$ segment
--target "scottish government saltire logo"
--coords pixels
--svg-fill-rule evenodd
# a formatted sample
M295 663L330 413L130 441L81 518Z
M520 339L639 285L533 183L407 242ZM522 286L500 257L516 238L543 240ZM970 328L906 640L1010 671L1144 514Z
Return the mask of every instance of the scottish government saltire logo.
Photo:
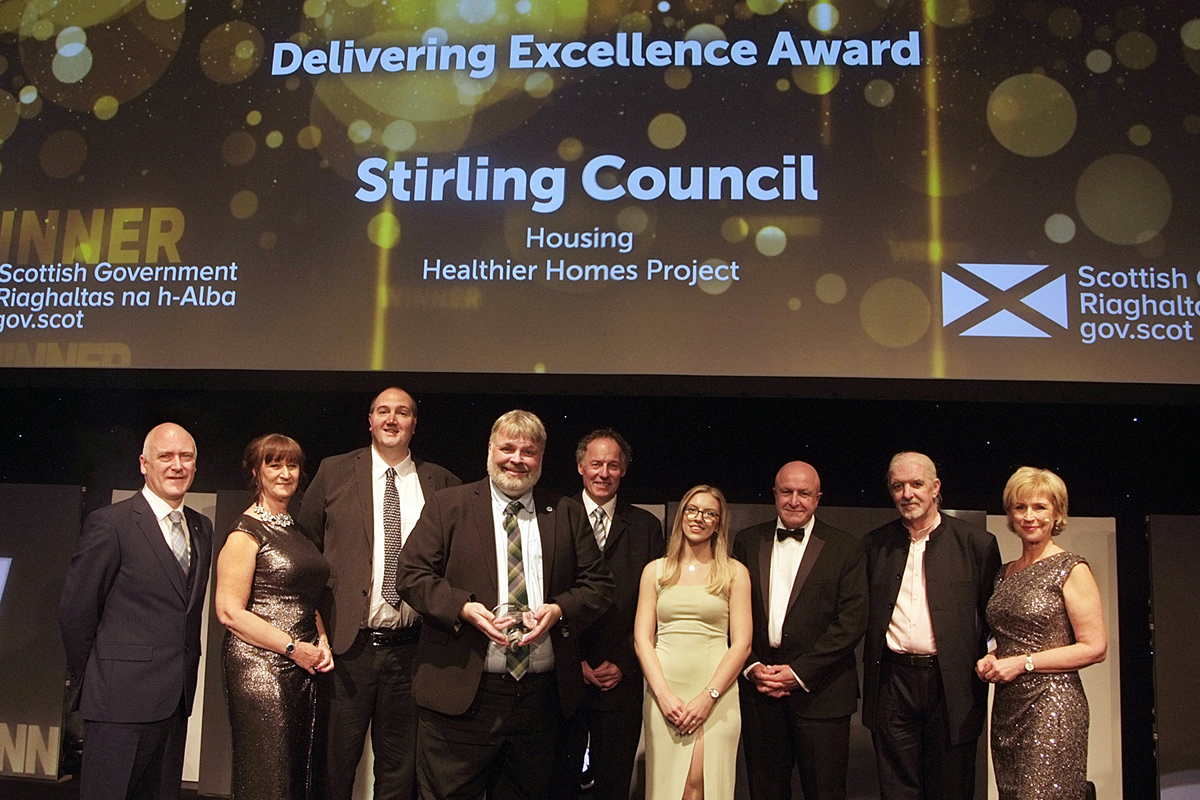
M0 604L2 604L3 597L6 584L12 561L12 558L0 558Z
M992 337L1049 338L1060 329L1068 329L1066 275L1045 275L1048 264L959 263L942 271L942 293L943 327L955 330L959 336Z

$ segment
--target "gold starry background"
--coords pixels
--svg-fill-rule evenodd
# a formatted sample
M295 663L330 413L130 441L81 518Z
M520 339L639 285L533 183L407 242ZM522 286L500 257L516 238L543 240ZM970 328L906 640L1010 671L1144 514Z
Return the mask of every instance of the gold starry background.
M133 367L687 374L1200 382L1196 342L1080 342L1077 289L1070 291L1071 329L1047 339L967 339L941 327L940 273L955 262L1043 263L1072 280L1077 268L1183 270L1195 300L1200 247L1200 15L1186 3L1109 4L967 0L708 1L336 0L186 3L182 0L0 0L0 210L35 211L47 230L73 210L94 223L93 209L165 206L183 211L180 264L239 265L236 307L88 309L86 338L128 343ZM596 201L579 184L583 163L604 152L621 155L629 166L780 165L783 154L814 155L817 201ZM533 213L528 202L363 203L354 199L358 163L371 155L451 166L457 156L488 156L491 165L566 169L566 202L553 214ZM622 30L655 39L754 40L759 66L508 70L503 63L510 34L534 34L539 41L610 40ZM481 80L454 71L270 76L273 43L289 40L307 50L348 38L363 46L498 42L497 71ZM420 274L424 259L628 264L648 261L741 265L739 282L503 283L426 281ZM924 63L920 66L767 67L766 54L780 29L798 38L901 39L918 30ZM529 226L556 231L632 231L634 251L529 249L524 234ZM0 260L37 265L39 249L2 230ZM93 265L101 255L83 247L56 258ZM0 340L29 339L25 332L5 331Z

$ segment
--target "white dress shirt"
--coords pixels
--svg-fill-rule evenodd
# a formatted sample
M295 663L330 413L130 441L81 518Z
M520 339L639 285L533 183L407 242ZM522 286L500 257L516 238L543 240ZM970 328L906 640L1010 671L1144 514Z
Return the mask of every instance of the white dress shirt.
M490 481L495 538L499 603L508 602L508 535L503 526L503 518L506 507L515 499L523 505L516 516L522 543L522 561L526 586L527 604L532 611L538 609L544 601L543 558L540 532L535 509L532 489L519 498L509 497ZM549 634L530 647L530 673L545 673L554 669L554 656ZM507 673L506 649L489 642L484 669L492 673Z
M925 554L930 537L928 533L919 539L910 539L910 546L900 588L886 634L886 646L895 652L931 655L937 652L928 603L926 585ZM941 523L940 513L930 530L935 530Z
M372 502L373 508L373 532L372 579L367 615L362 627L394 629L410 626L420 621L420 615L406 603L401 602L399 610L382 597L385 568L385 538L383 516L383 499L387 471L390 467L372 446L371 451ZM401 511L401 542L405 542L418 520L425 501L418 474L410 454L395 467L396 475L395 483L398 491Z

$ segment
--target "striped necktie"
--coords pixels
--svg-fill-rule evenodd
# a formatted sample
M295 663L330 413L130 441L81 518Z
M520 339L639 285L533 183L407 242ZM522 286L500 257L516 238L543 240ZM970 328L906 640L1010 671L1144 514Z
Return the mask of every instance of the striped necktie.
M502 521L503 528L507 535L507 567L509 602L527 605L528 601L522 557L522 545L519 527L516 515L523 507L519 501L512 501L506 506ZM518 681L528 670L530 659L528 646L511 646L506 652L506 669Z
M167 514L170 522L170 547L181 569L186 576L190 566L190 547L187 536L182 524L183 520L182 512L175 510Z

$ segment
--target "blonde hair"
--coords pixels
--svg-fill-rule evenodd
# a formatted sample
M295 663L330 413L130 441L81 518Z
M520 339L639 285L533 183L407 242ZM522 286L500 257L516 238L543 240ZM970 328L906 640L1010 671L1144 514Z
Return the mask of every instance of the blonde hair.
M527 439L540 447L544 447L547 439L546 431L542 422L535 414L519 409L515 409L500 416L493 425L489 439L494 441L497 437L504 436Z
M1003 494L1003 505L1006 513L1011 513L1012 507L1021 499L1026 499L1034 495L1043 495L1050 499L1056 512L1062 516L1054 530L1055 535L1065 528L1067 520L1068 502L1067 488L1061 478L1051 471L1046 469L1024 466L1017 469L1007 481Z
M697 485L686 492L677 509L667 546L662 574L658 580L659 591L678 582L681 572L681 559L684 547L684 509L697 494L709 494L717 500L719 517L716 531L710 541L713 556L707 589L710 594L727 597L734 577L734 563L730 553L728 507L723 493L717 488L706 485Z

